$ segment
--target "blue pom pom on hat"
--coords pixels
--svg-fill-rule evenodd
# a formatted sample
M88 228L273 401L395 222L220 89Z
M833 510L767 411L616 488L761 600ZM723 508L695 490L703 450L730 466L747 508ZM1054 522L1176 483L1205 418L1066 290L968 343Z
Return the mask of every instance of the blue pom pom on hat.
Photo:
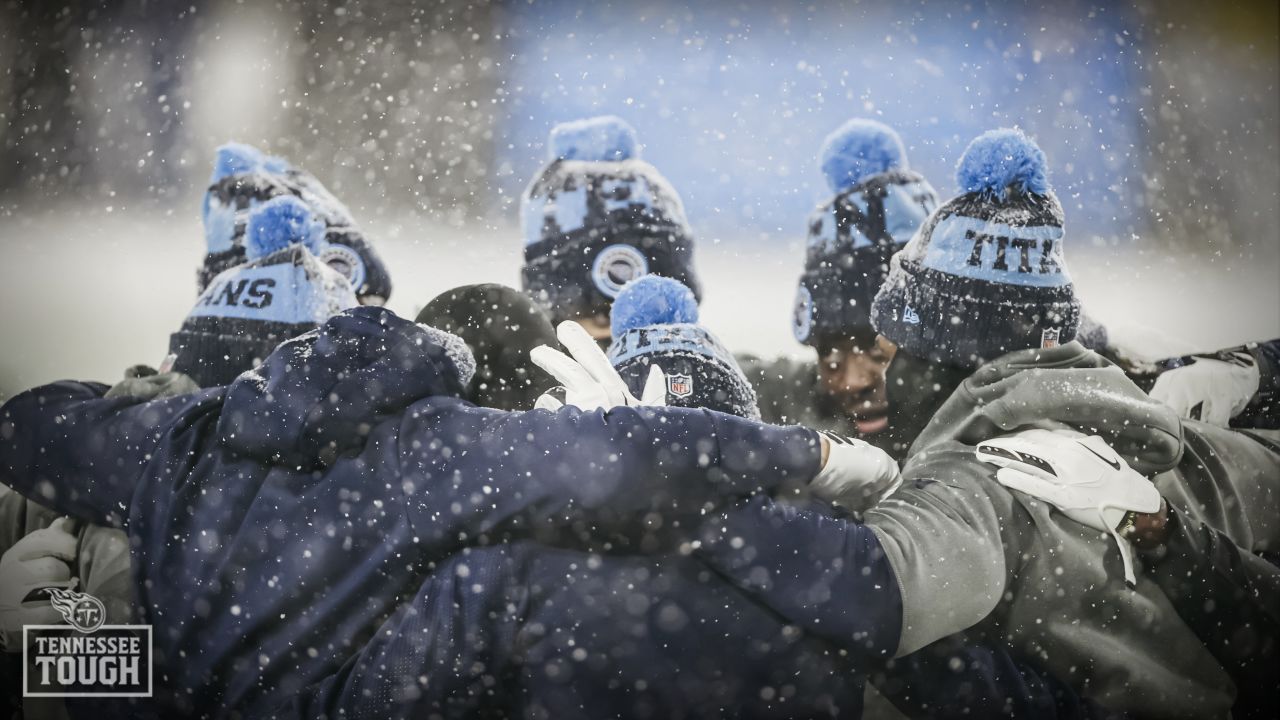
M264 166L266 159L263 153L255 147L243 143L229 142L217 148L213 170L209 183L214 184L227 177L248 173L259 169Z
M676 280L656 275L645 275L624 285L614 302L611 312L611 334L615 339L629 330L653 325L682 323L687 324L697 323L699 318L697 299L689 288Z
M634 128L619 117L606 115L558 124L551 129L548 145L549 160L560 160L607 162L623 161L639 157L639 148Z
M970 142L957 165L956 180L959 187L965 192L987 193L1003 199L1009 191L1024 192L1046 195L1051 191L1047 176L1046 157L1038 145L1017 128L1000 128L983 133Z
M868 177L894 169L908 169L905 147L899 135L892 128L878 121L854 117L826 137L820 152L821 169L832 191L838 193L850 189Z
M316 255L324 250L325 225L304 202L291 195L273 198L257 206L249 213L244 242L246 258L252 261L283 249L295 243L301 243Z

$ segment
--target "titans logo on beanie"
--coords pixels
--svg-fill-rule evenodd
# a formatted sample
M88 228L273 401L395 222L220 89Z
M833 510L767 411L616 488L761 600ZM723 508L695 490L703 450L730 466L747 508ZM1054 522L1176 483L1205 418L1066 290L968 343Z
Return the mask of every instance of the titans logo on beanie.
M611 319L612 342L607 355L633 393L640 394L653 363L662 368L667 380L666 402L672 406L705 408L754 419L760 418L756 395L733 356L713 334L698 324L698 306L692 291L678 281L655 275L648 275L626 284L614 302Z
M323 247L325 226L302 201L290 195L267 200L248 214L243 247L247 262L216 275L198 298L179 331L170 337L169 352L176 357L172 368L193 378L202 387L225 385L267 356L280 342L316 328L334 314L359 304L346 278L319 261L314 253Z
M889 276L872 305L872 320L877 330L909 353L942 364L968 369L1013 350L1054 346L1075 339L1081 315L1063 252L1063 211L1047 180L1045 154L1018 129L999 129L981 135L968 146L957 167L957 182L964 193L940 207L902 251L892 258Z
M820 153L821 166L835 197L815 211L809 220L804 270L799 281L793 313L792 331L798 341L816 346L823 337L852 335L870 327L871 302L887 276L890 257L907 242L937 205L936 193L925 178L909 169L900 137L890 128L873 120L853 119L827 137Z
M238 143L228 143L218 149L209 186L204 198L203 215L207 248L206 258L198 273L198 287L202 291L215 275L246 260L243 245L248 214L256 206L272 198L290 195L302 200L326 227L323 245L317 252L321 260L345 276L364 304L383 304L390 295L391 285L389 274L379 255L357 227L348 209L311 174L293 166L282 158L266 155L254 147Z
M614 299L628 281L650 273L673 277L699 293L699 284L692 265L692 235L678 194L653 166L641 160L633 129L619 118L608 116L561 124L552 129L549 145L550 163L522 195L521 210L525 263L522 273L524 288L557 322L582 316L607 315Z

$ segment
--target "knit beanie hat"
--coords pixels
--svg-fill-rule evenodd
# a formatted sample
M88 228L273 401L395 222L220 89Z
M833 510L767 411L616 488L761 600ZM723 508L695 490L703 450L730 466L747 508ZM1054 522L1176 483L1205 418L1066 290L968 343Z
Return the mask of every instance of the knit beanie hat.
M539 395L556 384L554 379L529 361L529 351L540 345L557 346L558 342L554 328L540 308L521 292L499 284L481 284L458 287L441 294L426 305L416 318L417 323L434 327L461 337L474 355L476 372L468 388L467 398L476 405L507 410L531 409Z
M821 167L835 197L815 211L809 219L805 265L799 281L792 319L792 331L797 340L817 347L824 336L852 336L871 327L870 306L888 273L890 257L906 243L938 203L934 188L919 174L908 169L905 151L898 134L886 125L872 120L852 119L826 138L821 151Z
M265 167L268 159L257 148L239 143L228 143L217 149L211 178L202 202L202 215L207 251L203 264L197 271L198 292L203 292L216 275L245 261L243 242L249 209L274 197L289 194L283 183Z
M1038 146L1017 129L998 129L979 136L968 146L957 167L957 182L963 193L936 210L902 251L892 257L889 276L873 303L871 319L876 329L907 352L933 362L969 369L1013 350L1056 346L1076 338L1081 310L1064 259L1063 211L1047 180L1045 156Z
M607 316L612 302L626 282L651 272L678 280L698 294L699 286L692 263L693 238L678 194L654 167L640 159L634 130L618 117L604 116L555 126L549 138L549 165L527 188L520 203L524 244L523 287L548 313L554 322L596 315Z
M698 306L692 291L675 280L655 275L648 275L626 284L614 302L611 321L612 342L606 354L633 393L639 396L648 377L651 364L657 364L666 374L666 401L670 406L704 408L753 419L760 419L756 394L733 356L713 334L698 324Z
M359 304L346 278L318 260L315 252L323 247L324 225L303 202L292 196L281 196L259 204L248 214L243 246L247 262L216 275L197 300L179 331L170 336L169 352L174 358L171 370L189 375L200 387L224 386L267 356L280 342L318 327L332 315Z
M379 255L357 227L348 209L311 174L294 167L282 158L266 155L254 147L238 143L228 143L218 149L210 184L204 198L203 213L207 250L205 262L198 272L198 287L202 291L214 275L245 260L243 242L248 213L253 207L272 198L288 195L300 198L325 225L325 234L318 254L321 260L346 276L363 304L384 304L391 291L389 274Z

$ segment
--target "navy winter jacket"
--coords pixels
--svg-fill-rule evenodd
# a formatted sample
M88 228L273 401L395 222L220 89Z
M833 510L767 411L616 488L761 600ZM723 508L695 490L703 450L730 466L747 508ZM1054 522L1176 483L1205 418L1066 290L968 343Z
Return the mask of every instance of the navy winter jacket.
M503 545L468 548L443 565L353 659L331 678L297 695L276 714L280 718L364 717L641 718L775 718L860 717L867 659L890 654L896 644L900 611L895 584L888 584L877 606L863 608L868 623L884 621L883 645L847 651L804 634L691 556L676 554L653 556L598 554L522 541Z
M336 316L320 329L284 343L259 367L228 386L155 402L102 398L106 385L63 381L20 394L0 408L0 483L83 521L120 525L130 533L140 621L154 625L157 697L164 712L255 715L334 673L421 584L434 565L469 545L516 536L537 525L577 523L622 532L654 510L678 519L738 497L812 479L821 459L816 435L811 430L768 426L713 412L675 408L513 413L477 408L460 399L464 380L425 330L380 308L360 307Z

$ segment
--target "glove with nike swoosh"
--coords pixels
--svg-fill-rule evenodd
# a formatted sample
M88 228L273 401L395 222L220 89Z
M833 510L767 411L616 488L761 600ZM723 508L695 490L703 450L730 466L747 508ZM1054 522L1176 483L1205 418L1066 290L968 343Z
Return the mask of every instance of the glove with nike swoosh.
M995 476L1002 485L1035 497L1057 508L1071 519L1113 536L1119 546L1126 582L1131 586L1136 583L1130 542L1120 534L1119 529L1129 512L1154 513L1160 510L1163 501L1158 491L1150 481L1132 469L1098 436L1088 436L1072 430L1054 430L1032 429L981 442L974 451L980 460L1000 467Z

